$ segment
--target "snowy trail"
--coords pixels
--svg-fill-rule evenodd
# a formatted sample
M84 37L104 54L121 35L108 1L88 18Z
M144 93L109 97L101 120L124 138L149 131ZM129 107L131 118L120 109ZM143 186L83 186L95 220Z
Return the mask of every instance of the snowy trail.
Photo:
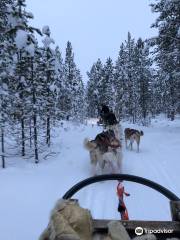
M13 164L4 170L0 170L0 197L1 201L0 210L0 239L7 240L37 240L38 236L46 226L48 222L49 213L57 199L61 197L68 189L79 181L91 176L92 175L88 152L83 147L83 141L85 137L94 138L103 128L95 126L76 126L65 122L65 126L56 130L57 137L54 142L54 151L60 153L47 161L42 161L38 166L26 161L15 159ZM127 127L131 127L143 130L145 134L140 145L140 153L128 150L123 146L123 173L132 174L147 178L161 184L175 193L180 196L179 174L180 132L180 124L179 120L172 123L162 120L158 120L158 122L154 122L151 127L145 128L125 123L121 124L123 128ZM126 182L124 184L127 192L132 195L125 199L131 219L166 220L170 220L169 202L165 197L153 190L138 184ZM81 206L89 208L95 218L108 218L119 219L119 214L117 211L118 200L116 194L116 181L98 183L87 187L74 196L79 199Z
M124 146L123 157L123 173L131 174L147 178L161 184L178 195L180 195L179 179L178 168L175 166L179 166L177 157L179 153L178 142L180 142L178 131L180 132L180 128L175 125L174 128L165 123L161 122L157 126L149 128L144 128L128 124L123 124L122 127L131 127L143 130L145 134L140 145L140 153L136 153L136 146L134 146L134 151L126 150ZM138 184L126 182L125 184L127 191L131 192L131 197L126 199L127 204L130 214L131 219L165 220L170 220L169 202L165 197L151 189ZM110 183L104 183L105 187L102 185L87 191L90 199L92 194L95 202L99 200L101 204L95 205L94 203L93 208L83 198L83 193L80 197L81 205L90 208L95 217L114 218L119 218L117 211L117 198L115 194L116 182ZM99 196L99 192L103 195L104 196ZM97 205L99 209L95 209Z

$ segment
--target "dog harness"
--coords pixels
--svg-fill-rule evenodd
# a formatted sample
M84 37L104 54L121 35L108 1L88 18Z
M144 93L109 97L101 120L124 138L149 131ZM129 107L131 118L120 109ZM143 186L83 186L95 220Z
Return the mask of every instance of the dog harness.
M95 139L95 140L99 146L103 145L108 148L109 147L114 148L112 149L116 148L114 149L121 147L120 141L119 140L115 138L115 134L114 134L113 130L109 130L107 131L97 135ZM116 144L112 144L111 139L116 140Z

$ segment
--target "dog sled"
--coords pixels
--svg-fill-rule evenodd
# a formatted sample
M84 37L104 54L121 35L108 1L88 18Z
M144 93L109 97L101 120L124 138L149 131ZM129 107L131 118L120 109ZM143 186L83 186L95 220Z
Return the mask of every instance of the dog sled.
M180 199L173 193L167 189L160 185L154 182L144 178L136 176L124 174L109 174L107 175L102 175L91 177L80 182L75 185L69 190L64 194L63 199L70 199L73 201L79 201L74 199L72 199L73 195L83 188L89 185L97 182L106 181L118 180L119 181L128 181L138 183L149 187L157 191L165 196L169 200L170 204L170 208L172 219L171 221L143 221L131 220L125 221L119 220L115 220L115 222L120 222L125 228L131 239L138 236L143 235L143 229L149 230L151 234L153 232L157 240L163 240L169 238L180 238ZM113 219L108 219L104 220L100 219L93 219L93 234L92 239L100 240L105 239L108 233L108 225Z

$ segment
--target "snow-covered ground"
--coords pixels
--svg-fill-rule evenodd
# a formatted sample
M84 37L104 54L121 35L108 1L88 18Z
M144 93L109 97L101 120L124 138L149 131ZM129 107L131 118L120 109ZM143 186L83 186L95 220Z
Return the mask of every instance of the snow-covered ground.
M36 165L30 161L19 159L15 159L7 162L7 169L0 169L0 239L5 240L37 240L40 234L47 224L50 211L59 197L60 199L70 187L79 181L92 175L88 152L83 147L83 141L85 137L93 138L103 129L88 121L88 125L77 125L70 123L64 123L64 126L55 130L57 136L54 140L53 150L58 154L50 159L41 161L40 164ZM149 128L122 123L122 128L131 127L143 130L144 132L140 146L140 154L135 151L126 150L123 142L123 173L132 174L144 177L154 181L162 185L180 196L180 177L179 173L180 159L180 120L178 119L172 122L160 118L153 121ZM170 220L169 201L162 195L151 189L138 184L128 182L124 182L125 188L131 195L125 199L126 204L128 208L130 219L157 220ZM90 209L94 218L108 218L119 219L119 215L117 211L117 206L118 202L116 194L116 181L110 182L102 182L89 186L82 190L74 197L79 199L82 206Z

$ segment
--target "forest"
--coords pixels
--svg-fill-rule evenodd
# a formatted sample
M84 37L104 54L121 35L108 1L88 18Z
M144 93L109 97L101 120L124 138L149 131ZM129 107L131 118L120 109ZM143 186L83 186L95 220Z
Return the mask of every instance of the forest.
M70 119L74 121L83 122L88 118L97 118L99 114L99 108L101 104L106 104L114 111L118 119L148 126L153 118L162 113L173 121L180 111L180 5L178 0L158 0L150 5L150 11L158 13L158 17L151 27L158 29L158 35L150 39L134 38L130 32L127 33L127 41L119 43L120 47L115 63L109 56L104 64L100 58L87 70L88 82L85 84L80 70L75 62L75 55L70 39L67 43L64 60L60 48L55 43L50 28L46 25L39 29L30 25L30 20L34 18L33 13L29 12L25 0L0 0L0 134L2 167L5 168L5 158L10 157L6 150L10 148L17 149L17 155L24 157L34 157L35 163L39 163L39 154L51 146L52 129L65 119ZM37 35L41 37L41 42L37 40Z

